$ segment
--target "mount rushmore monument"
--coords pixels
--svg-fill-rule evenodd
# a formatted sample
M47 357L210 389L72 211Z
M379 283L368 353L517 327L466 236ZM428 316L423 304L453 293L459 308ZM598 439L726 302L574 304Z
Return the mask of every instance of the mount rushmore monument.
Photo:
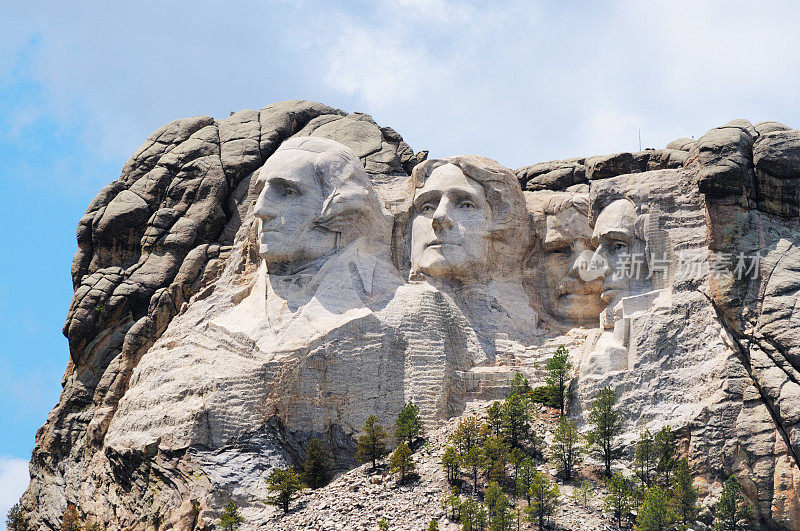
M354 439L370 414L390 426L405 402L414 401L429 428L462 413L469 401L501 397L516 371L540 385L544 363L562 343L569 349L575 369L568 415L585 427L588 404L601 387L611 386L626 424L622 441L632 441L641 429L671 425L705 495L717 495L725 478L735 473L763 526L800 530L800 132L777 122L732 121L696 139L675 140L662 149L538 163L514 171L477 154L427 160L427 151L414 152L394 129L380 126L370 117L301 100L238 112L223 120L202 116L171 122L153 133L125 165L120 177L101 190L79 223L72 277L75 291L64 328L71 349L61 398L38 433L30 467L32 481L21 502L37 529L58 529L67 504L111 529L207 529L233 495L250 521L262 519L269 471L298 463L311 437L321 438L343 468L353 463Z

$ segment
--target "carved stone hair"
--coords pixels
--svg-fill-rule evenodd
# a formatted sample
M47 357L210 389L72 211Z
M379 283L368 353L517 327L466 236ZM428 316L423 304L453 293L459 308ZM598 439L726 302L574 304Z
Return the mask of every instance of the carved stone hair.
M317 155L310 162L314 165L315 174L326 198L314 223L319 226L341 235L341 245L345 245L362 236L375 236L379 239L385 239L389 237L385 232L390 230L385 215L382 201L375 191L359 158L350 148L333 140L320 137L292 137L282 143L275 153L291 150L302 151Z
M433 159L425 161L416 166L412 172L412 181L415 189L423 186L428 178L435 169L446 164L452 164L458 167L466 176L481 185L492 214L492 225L493 243L504 256L510 256L517 261L525 253L529 236L529 220L525 204L525 199L518 180L513 172L491 159L475 155L460 155L439 159Z

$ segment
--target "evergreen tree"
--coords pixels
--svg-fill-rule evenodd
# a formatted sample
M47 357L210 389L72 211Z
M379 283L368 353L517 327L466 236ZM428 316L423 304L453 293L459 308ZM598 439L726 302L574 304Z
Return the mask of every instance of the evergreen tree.
M509 441L511 448L520 448L522 441L526 439L530 428L530 424L528 416L527 406L523 397L512 392L504 401L501 407L501 412L502 432Z
M590 407L589 420L593 427L588 434L587 439L589 446L594 448L603 461L606 476L610 476L612 460L618 457L620 452L613 445L614 438L621 432L622 424L619 414L614 411L613 407L616 400L616 395L608 386L598 392Z
M672 430L669 426L664 426L657 433L654 438L654 447L657 461L656 470L660 483L664 488L668 488L670 481L670 477L677 462L677 448Z
M607 512L611 512L616 520L618 526L621 526L622 518L630 512L634 501L632 495L630 481L622 473L617 472L606 480L607 489L609 493L606 497L604 505Z
M687 458L682 458L677 463L674 473L672 483L672 503L678 516L684 526L690 526L696 519L699 511L698 502L698 491L693 484L693 480L688 463Z
M330 478L331 472L331 465L327 454L321 441L316 438L312 438L309 442L306 451L306 458L303 464L303 482L313 489L321 487L327 484Z
M466 498L461 504L461 519L462 531L482 531L486 529L487 523L487 514L484 506L471 498Z
M588 500L591 495L592 485L588 480L583 480L580 485L575 487L573 491L572 497L575 501L580 503L584 509L588 509Z
M495 506L503 495L502 489L498 483L494 481L490 481L487 485L484 496L484 500L490 519L494 513Z
M726 481L719 499L714 508L715 519L714 528L723 531L737 531L745 529L749 526L752 515L752 510L744 498L741 494L741 485L736 477L732 475Z
M461 460L462 466L467 469L470 470L473 484L473 494L477 493L478 483L478 470L483 466L484 460L484 455L482 449L478 446L472 446L466 453L462 455Z
M528 448L530 453L535 456L539 459L543 459L544 456L545 446L544 438L535 432L535 430L531 429L528 436Z
M449 439L456 447L461 455L465 454L474 446L480 444L480 437L481 427L474 416L469 416L460 420L456 428L449 438Z
M567 388L567 384L570 378L572 365L569 359L569 353L564 345L560 345L552 357L547 361L546 368L547 372L546 381L553 391L557 403L560 411L560 416L564 416L564 408L566 400Z
M24 513L19 503L15 503L8 512L6 518L6 523L8 531L28 531L29 528L24 517Z
M508 448L502 440L498 437L490 437L484 442L482 450L483 458L481 466L486 476L487 482L494 481L501 483L505 482L506 478L506 467L508 455Z
M416 464L411 451L406 442L402 440L390 457L390 468L391 472L398 473L400 474L400 482L404 481L407 474L415 469Z
M526 510L529 515L529 521L537 523L540 530L543 529L545 520L547 517L552 515L555 511L560 493L557 485L551 483L542 472L535 470L533 479L530 491L531 495L531 504Z
M528 380L520 372L516 372L512 381L510 385L510 391L509 396L516 395L525 398L527 397L531 390Z
M427 528L427 531L439 531L439 529L438 520L434 519L429 524Z
M365 434L358 437L357 444L356 458L362 462L366 462L371 461L373 471L376 467L376 461L387 454L386 445L387 434L374 415L370 415L366 420L363 430Z
M516 484L517 479L520 467L522 462L527 458L527 454L520 448L514 448L509 452L507 457L512 466L514 470L513 483Z
M413 445L414 440L418 437L422 435L422 423L419 414L419 407L412 403L407 403L400 412L396 421L395 432L395 438L400 439L406 438L409 448Z
M267 500L270 504L281 507L285 513L288 513L290 501L296 493L302 490L303 486L297 473L290 469L274 469L267 478L268 490L273 493Z
M639 438L635 444L634 451L633 468L637 477L642 485L647 489L651 486L658 462L658 457L656 451L652 434L647 428L639 434Z
M443 496L441 504L442 507L445 511L445 515L447 518L448 508L450 511L450 519L453 521L459 521L461 513L461 499L458 495L458 489L454 486L451 492Z
M244 520L244 519L239 512L238 506L235 502L231 501L226 506L220 518L219 523L220 528L224 531L235 531L239 529Z
M674 517L670 507L667 494L658 487L654 486L646 490L643 502L639 510L635 527L637 531L666 531L674 521Z
M378 530L381 531L388 531L389 529L389 525L388 520L384 517L383 517L379 520L378 525Z
M502 403L499 401L494 401L487 409L487 418L489 427L491 430L493 436L501 436L503 425Z
M460 461L458 453L453 446L448 446L445 450L442 457L441 463L446 474L447 480L449 483L453 483L459 475L459 463Z
M551 447L552 455L552 460L563 475L565 481L571 480L573 468L582 461L580 441L581 437L574 423L565 417L561 417L553 434L553 442Z
M75 505L69 504L67 508L62 516L61 531L80 531L82 524Z
M536 464L533 459L529 458L522 461L519 468L516 480L516 492L518 497L525 498L529 506L531 505L531 488L537 471Z

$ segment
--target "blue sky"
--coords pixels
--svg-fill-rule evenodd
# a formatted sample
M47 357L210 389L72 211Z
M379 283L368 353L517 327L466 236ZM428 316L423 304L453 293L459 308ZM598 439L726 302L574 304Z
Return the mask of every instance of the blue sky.
M429 149L433 155L481 153L513 168L537 161L638 149L639 130L644 147L661 147L674 138L701 134L732 119L777 120L800 126L800 34L796 30L800 4L792 2L606 2L454 1L446 0L155 2L0 2L0 228L0 482L0 515L4 513L26 485L26 465L36 432L57 400L68 353L61 329L72 292L69 274L77 222L96 191L119 175L122 165L152 131L172 119L200 114L224 118L229 112L302 97L351 111L367 112L399 131L416 150Z

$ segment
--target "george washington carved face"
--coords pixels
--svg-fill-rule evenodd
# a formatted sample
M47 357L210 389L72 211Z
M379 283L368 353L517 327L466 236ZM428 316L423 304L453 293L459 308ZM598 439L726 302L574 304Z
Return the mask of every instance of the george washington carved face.
M278 264L293 269L333 253L360 237L378 240L388 238L380 201L358 157L346 146L329 139L314 137L294 137L284 142L259 171L257 183L259 194L254 209L254 215L259 221L259 254L269 264Z
M314 165L315 153L293 149L277 151L262 168L259 177L259 185L264 185L254 208L254 214L259 220L259 255L269 263L298 264L312 261L334 250L336 234L315 224L326 198L321 182L317 177Z

